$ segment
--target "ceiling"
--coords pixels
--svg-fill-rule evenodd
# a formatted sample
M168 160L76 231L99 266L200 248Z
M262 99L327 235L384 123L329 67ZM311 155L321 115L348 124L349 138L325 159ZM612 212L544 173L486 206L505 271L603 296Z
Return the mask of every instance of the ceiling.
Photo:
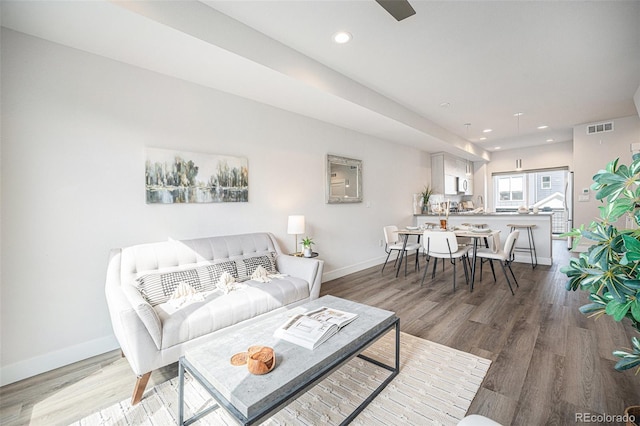
M86 1L1 1L2 26L181 79L231 93L371 135L428 151L448 151L474 160L490 159L490 151L570 141L574 125L638 114L632 98L640 85L640 1L437 1L409 0L417 13L398 23L373 0L310 1L306 0L134 2ZM337 30L347 30L354 36L352 42L339 46L330 38Z

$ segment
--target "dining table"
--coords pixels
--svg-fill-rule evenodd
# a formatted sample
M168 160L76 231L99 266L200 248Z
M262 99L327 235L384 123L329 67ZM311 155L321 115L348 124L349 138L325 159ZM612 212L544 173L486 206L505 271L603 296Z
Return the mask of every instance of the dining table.
M470 286L471 293L474 287L477 256L477 250L482 240L487 248L491 247L496 253L499 248L500 244L499 236L500 232L499 230L468 228L464 228L452 229L457 238L464 239L468 238L473 241L472 253L473 257ZM418 244L422 235L424 235L425 230L417 229L402 228L398 230L398 235L403 236L403 250L400 251L396 273L397 278L401 267L408 239L413 235L417 236ZM441 229L428 229L435 232L444 231ZM491 246L489 244L489 238L492 242Z

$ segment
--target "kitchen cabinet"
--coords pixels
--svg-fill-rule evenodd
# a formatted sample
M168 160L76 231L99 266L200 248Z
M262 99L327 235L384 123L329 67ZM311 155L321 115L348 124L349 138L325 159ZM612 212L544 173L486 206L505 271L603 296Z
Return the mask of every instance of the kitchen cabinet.
M467 160L445 153L435 153L431 155L432 170L431 183L434 193L438 194L453 195L473 195L473 191L472 172L473 164Z
M457 186L458 184L458 179L457 177L453 175L445 174L444 177L444 194L457 194L458 190Z

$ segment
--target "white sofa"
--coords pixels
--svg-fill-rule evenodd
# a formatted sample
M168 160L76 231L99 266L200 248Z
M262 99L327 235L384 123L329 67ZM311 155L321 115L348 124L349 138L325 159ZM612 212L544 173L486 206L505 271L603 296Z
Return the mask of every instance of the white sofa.
M240 323L245 323L267 313L287 309L314 299L319 296L324 261L284 255L271 233L254 233L249 234L213 237L179 241L174 240L133 246L111 251L107 270L106 296L114 332L124 354L138 378L133 392L132 405L140 402L152 370L177 362L186 349L214 339L218 333ZM269 282L260 282L248 279L237 289L227 293L215 287L222 272L229 272L240 281L249 278L257 265L284 275ZM177 306L182 300L168 300L180 282L185 282L200 292L182 306Z

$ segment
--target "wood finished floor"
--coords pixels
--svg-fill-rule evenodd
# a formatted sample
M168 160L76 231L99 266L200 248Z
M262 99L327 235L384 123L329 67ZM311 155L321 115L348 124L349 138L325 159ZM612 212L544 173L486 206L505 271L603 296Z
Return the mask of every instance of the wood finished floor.
M420 287L421 275L412 271L396 279L391 268L382 275L378 266L322 284L322 295L328 294L395 311L401 320L401 331L490 359L493 363L468 412L483 414L505 425L576 425L575 413L621 415L626 406L640 404L640 377L630 372L621 373L614 370L615 359L610 352L615 348L628 347L634 329L605 318L595 321L580 314L577 308L587 302L586 294L564 291L565 276L559 272L560 266L567 263L569 254L561 241L554 244L554 266L539 266L534 270L527 264L514 264L513 268L520 285L513 297L499 271L497 284L493 282L490 271L485 270L483 279L470 294L465 286L460 267L457 292L452 291L451 277L439 270L435 280L428 279L424 286ZM0 425L66 425L102 408L130 397L135 379L125 360L115 351L0 388ZM153 372L148 388L178 375L175 364Z

